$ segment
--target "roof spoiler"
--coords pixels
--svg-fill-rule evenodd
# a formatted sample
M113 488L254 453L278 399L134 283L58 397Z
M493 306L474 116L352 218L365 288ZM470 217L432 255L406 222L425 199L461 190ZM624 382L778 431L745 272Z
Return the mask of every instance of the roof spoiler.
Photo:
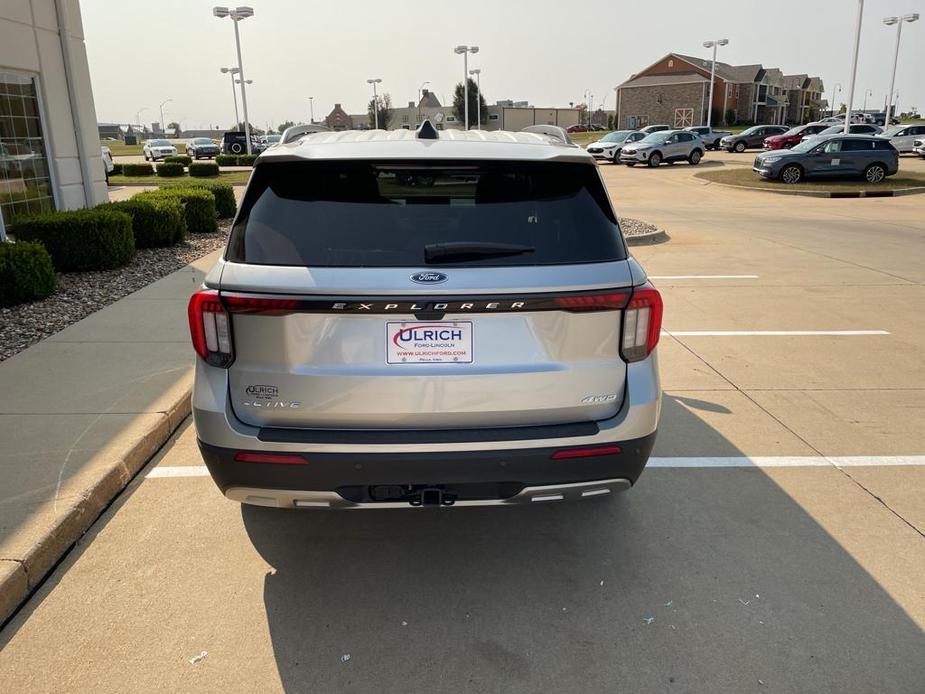
M546 135L555 138L568 145L572 145L573 143L569 135L565 129L561 127L552 125L534 125L523 128L520 132L527 132L537 134Z
M317 124L303 124L289 127L282 134L280 144L284 144L289 143L307 134L330 131L327 127Z

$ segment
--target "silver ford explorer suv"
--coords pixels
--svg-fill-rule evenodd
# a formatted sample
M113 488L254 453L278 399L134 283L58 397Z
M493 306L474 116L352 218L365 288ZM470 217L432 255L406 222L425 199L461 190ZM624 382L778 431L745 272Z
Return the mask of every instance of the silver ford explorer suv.
M663 300L629 253L594 159L553 126L532 126L529 132L439 131L426 121L418 131L286 132L280 144L258 157L224 255L189 302L189 320L196 359L193 412L201 453L215 482L229 499L251 504L292 508L382 508L539 503L603 496L632 487L645 465L656 437L661 395L656 354Z

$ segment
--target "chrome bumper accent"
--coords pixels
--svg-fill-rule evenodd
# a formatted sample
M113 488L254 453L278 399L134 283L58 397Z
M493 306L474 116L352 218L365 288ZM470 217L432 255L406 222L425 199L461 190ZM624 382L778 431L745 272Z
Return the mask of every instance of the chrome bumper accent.
M362 509L437 508L414 506L406 502L382 502L360 503L348 501L335 492L327 491L305 491L231 487L224 493L228 499L251 505L284 508L309 509ZM504 499L472 500L457 501L451 506L505 506L591 498L627 490L632 486L628 479L615 478L597 481L545 486L527 487L515 496Z

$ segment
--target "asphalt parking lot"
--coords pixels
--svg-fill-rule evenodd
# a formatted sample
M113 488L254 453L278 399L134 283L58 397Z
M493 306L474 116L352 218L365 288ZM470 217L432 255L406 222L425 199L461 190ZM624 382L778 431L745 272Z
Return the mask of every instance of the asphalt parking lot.
M665 334L659 347L665 399L655 458L634 489L615 499L535 507L351 513L301 513L241 506L223 499L203 470L188 422L111 507L0 635L0 671L4 691L568 692L922 692L925 688L925 318L925 196L853 200L787 197L706 185L684 164L653 170L601 165L618 213L654 222L669 231L670 242L633 249L665 296ZM710 153L715 161L754 157ZM920 167L920 161L904 156L900 166Z

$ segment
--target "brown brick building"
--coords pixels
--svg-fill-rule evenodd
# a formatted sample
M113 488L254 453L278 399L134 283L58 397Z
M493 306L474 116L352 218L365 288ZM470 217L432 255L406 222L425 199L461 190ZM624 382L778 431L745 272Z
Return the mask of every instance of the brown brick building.
M821 98L823 87L821 78L798 75L785 76L778 68L764 68L761 64L735 66L717 61L713 99L714 123L804 123L818 116L825 103ZM705 123L709 99L711 60L670 53L618 86L616 128L638 128L650 124L665 123L673 127L683 127Z

